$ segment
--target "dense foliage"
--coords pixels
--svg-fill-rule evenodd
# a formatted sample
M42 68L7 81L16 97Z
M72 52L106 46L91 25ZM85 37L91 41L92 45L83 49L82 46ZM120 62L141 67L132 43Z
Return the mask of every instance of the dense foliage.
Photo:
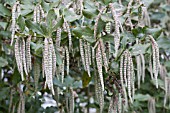
M170 113L170 107L170 38L170 0L18 0L0 0L0 70L1 74L0 79L0 113L51 113L57 112L74 113L107 113L157 113ZM50 102L46 103L47 97Z

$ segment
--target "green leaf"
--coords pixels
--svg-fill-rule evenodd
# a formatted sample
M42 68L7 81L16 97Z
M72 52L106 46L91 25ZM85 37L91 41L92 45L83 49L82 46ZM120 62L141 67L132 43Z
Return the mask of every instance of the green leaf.
M40 26L45 36L50 36L50 33L48 33L52 31L49 31L47 26L46 23L42 23L41 26Z
M0 15L4 17L6 16L10 16L11 14L11 12L2 4L0 4Z
M95 9L84 9L83 11L82 9L82 13L86 18L90 19L94 18L97 14L97 10Z
M136 44L130 48L132 48L131 54L132 52L132 55L135 55L144 54L146 50L150 45L151 44L143 44L145 45L140 44Z
M7 37L11 37L11 32L9 31L5 31L1 30L0 32L0 36Z
M101 20L105 22L113 22L113 19L108 16L104 15L101 15Z
M82 88L82 81L75 81L73 84L73 88Z
M27 20L25 22L27 27L32 30L32 31L44 36L45 36L45 33L43 33L42 29L41 29L39 24L35 23L31 22L33 21Z
M162 33L162 29L160 28L147 28L146 31L146 33L153 35L154 38L158 38L161 34Z
M0 58L0 68L3 67L7 66L8 65L8 61L5 59L1 57Z
M0 22L0 26L4 29L6 29L8 23L6 22Z
M135 100L142 101L149 101L147 100L151 98L152 97L148 94L145 95L141 94L136 94L134 97Z
M86 26L87 27L83 26L81 27L77 27L72 29L72 31L76 36L77 37L82 37L82 35L87 36L93 36L93 32L90 28Z
M82 81L83 87L84 88L88 85L91 80L91 76L90 78L88 74L85 70L82 77Z
M103 21L102 21L101 17L98 22L97 33L98 34L100 34L105 26L106 23Z
M64 21L63 17L61 18L57 21L57 23L53 28L52 30L55 30L59 27L63 25Z
M86 36L82 36L83 39L90 43L93 43L97 40L92 37Z
M54 85L56 85L60 87L64 86L63 85L55 76L53 80Z
M74 82L74 79L72 77L68 76L64 79L64 84L68 87L72 86L73 82Z
M18 24L20 28L21 32L23 32L25 28L25 19L20 15L18 18Z
M47 20L46 18L47 26L47 27L50 32L53 25L53 21L55 18L55 13L54 9L53 9L49 10L49 11L47 15Z
M76 13L71 10L67 9L64 9L64 17L68 22L72 22L76 20L79 20L81 17L81 15L77 15Z
M159 48L161 48L165 50L167 49L170 50L170 39L165 37L160 37L162 38L159 38L158 42ZM170 52L170 51L169 50L169 52Z

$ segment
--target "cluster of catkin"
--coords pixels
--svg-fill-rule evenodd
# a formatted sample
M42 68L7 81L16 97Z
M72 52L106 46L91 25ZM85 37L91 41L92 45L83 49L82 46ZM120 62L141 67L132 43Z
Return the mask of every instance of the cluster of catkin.
M39 22L43 21L44 17L45 19L45 14L43 9L39 3L38 6L37 4L34 8L33 15L33 22L36 23L41 23ZM34 39L36 39L36 33L34 33Z
M127 87L128 91L128 96L130 100L131 103L133 103L133 101L135 89L134 83L135 79L134 67L133 65L131 53L127 50L126 49L121 57L120 66L120 78L122 87L124 94L125 100L127 103L126 92L125 87Z
M104 91L104 87L103 76L103 72L102 67L104 64L105 70L106 74L107 73L108 67L108 62L105 51L105 47L102 39L99 39L99 42L96 49L96 60L97 68L100 80L102 88L102 91Z
M45 18L45 14L43 9L41 5L39 4L34 7L33 18L34 23L40 23L40 21L41 21Z
M43 72L43 78L45 74L46 79L45 83L46 83L48 87L52 92L53 96L54 95L53 82L53 76L55 75L56 69L56 56L54 47L52 38L45 38L44 41L43 56L43 62L42 60L43 67L42 65L43 69L42 68Z
M91 76L90 70L91 60L91 48L90 44L86 41L84 41L81 39L79 39L79 46L81 58L82 63L84 67L84 70L87 71L88 75Z
M12 18L11 31L12 31L11 38L12 38L11 41L11 45L12 45L15 37L15 33L17 28L16 20L19 16L21 13L21 9L19 1L18 1L13 5L12 10Z
M16 37L15 42L15 47L14 45L15 53L15 57L19 73L21 74L21 79L24 80L24 70L25 72L25 73L28 77L28 72L30 72L31 68L32 70L31 61L31 57L30 48L31 36L28 37L26 41L26 42L25 44L25 40L26 39L15 36Z

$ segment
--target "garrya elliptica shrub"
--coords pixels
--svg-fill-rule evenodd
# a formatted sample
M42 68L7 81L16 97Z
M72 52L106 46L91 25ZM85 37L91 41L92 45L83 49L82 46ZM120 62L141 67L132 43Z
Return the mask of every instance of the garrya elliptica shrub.
M1 55L0 60L1 79L0 86L0 112L19 113L41 112L43 113L47 112L51 113L55 112L68 113L138 113L144 112L151 113L161 112L166 113L170 112L170 59L170 42L169 37L170 23L170 1L168 0L102 0L5 0L1 0L0 5L0 34L1 38L0 43L0 51ZM55 102L53 106L43 107L44 101L46 95Z

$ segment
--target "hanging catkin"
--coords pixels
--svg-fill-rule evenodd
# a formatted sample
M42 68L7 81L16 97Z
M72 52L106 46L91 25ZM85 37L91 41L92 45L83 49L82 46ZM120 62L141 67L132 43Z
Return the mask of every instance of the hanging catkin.
M64 70L65 58L65 50L66 49L62 48L62 58L61 71L60 69L61 73L61 81L63 84L64 78Z
M17 64L18 70L21 75L22 82L24 79L23 69L22 60L22 56L23 58L22 53L22 44L19 39L19 37L16 37L15 44L15 57Z
M56 73L56 56L55 49L52 41L52 59L53 63L52 61L53 67L53 73L52 71L53 75L53 77Z
M151 77L152 81L154 77L153 76L153 70L152 63L152 59L150 55L149 62L149 70Z
M137 70L138 84L138 88L140 88L140 83L142 74L141 71L141 61L140 56L136 56Z
M59 52L60 49L61 37L61 28L59 28L57 29L56 42L56 47Z
M65 46L66 57L67 67L67 75L69 75L69 66L70 64L69 59L70 61L69 52L67 46Z
M104 95L101 82L100 78L98 77L97 85L98 83L97 88L98 92L97 96L98 94L98 100L100 108L100 113L103 113L104 103Z
M142 63L142 81L144 84L145 76L145 62L144 55L140 53L140 55Z
M114 37L115 51L115 56L117 56L120 43L120 29L121 29L123 33L123 28L120 21L119 20L117 12L116 14L116 9L114 7L112 3L110 3L109 6L114 20L115 24L115 30Z
M98 72L101 84L102 88L102 91L104 91L104 86L103 77L102 64L102 56L100 44L98 44L96 52L96 60Z
M84 67L84 70L86 70L85 58L84 51L84 47L83 49L84 44L82 39L79 39L79 45L81 58L82 63Z
M89 62L89 65L91 65L91 48L90 43L87 42L87 49Z
M49 40L49 46L48 50L49 48L48 52L49 50L48 55L48 74L50 74L46 76L49 76L45 79L48 81L47 84L49 88L52 92L53 96L54 95L53 82L53 50L54 46L53 48L53 42L52 38L49 38L48 42Z
M27 68L26 59L26 52L25 51L26 47L24 38L22 38L22 48L23 58L23 62L22 60L23 64L24 70L27 76L28 76Z
M19 11L20 9L19 1L18 1L13 5L12 10L12 18L11 31L12 31L11 36L12 40L11 38L11 46L12 46L14 38L15 38L16 22L16 17L17 19L20 13ZM17 10L17 14L16 12Z
M150 41L151 39L152 48L152 52L153 66L153 71L156 83L156 88L158 88L158 80L157 79L160 66L159 57L159 48L157 43L154 38L150 35L149 34Z
M132 99L134 99L135 91L135 75L133 63L131 54L129 52L130 57L130 61L131 71L130 69L131 73L131 79L132 93Z
M131 102L132 103L133 103L132 96L132 89L131 91L132 87L132 83L131 78L132 76L133 78L131 70L132 66L131 67L131 62L130 58L131 58L130 54L128 51L128 56L127 69L127 74L128 80L127 84L128 90L128 95Z
M127 51L125 51L124 54L124 70L123 68L124 74L124 79L125 85L127 88L127 60L128 56L127 55Z
M135 79L134 70L132 59L131 53L127 50L125 51L124 52L121 57L120 66L120 75L121 83L122 87L125 100L125 108L127 105L127 96L125 87L127 87L128 92L128 96L130 100L131 103L133 103L134 91L135 90L134 83Z
M120 77L121 85L124 86L123 71L123 63L124 65L123 58L124 60L123 56L124 58L123 54L121 57L120 66Z
M108 67L108 62L107 57L105 51L105 47L102 39L100 39L100 44L102 55L103 60L106 73L107 73Z
M30 46L31 40L31 36L28 36L27 40L26 41L26 62L27 66L27 70L29 73L32 68L31 63L31 57Z
M86 69L89 76L91 76L90 71L89 58L88 50L87 43L86 41L84 44L85 55L85 59Z
M53 82L53 57L52 59L53 55L53 43L52 38L45 38L44 43L43 59L45 74L46 78L46 82L45 82L50 90L51 90L53 95L54 95Z

